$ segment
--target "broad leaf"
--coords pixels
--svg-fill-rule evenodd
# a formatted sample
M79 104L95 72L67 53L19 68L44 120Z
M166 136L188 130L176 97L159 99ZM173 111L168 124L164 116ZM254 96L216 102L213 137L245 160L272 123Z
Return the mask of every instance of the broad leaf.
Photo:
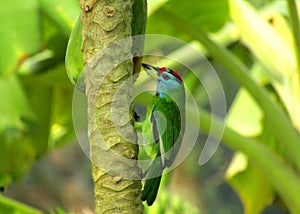
M176 20L178 16L182 20L193 26L198 26L206 31L215 31L219 30L228 18L228 4L227 0L209 1L202 0L194 1L187 1L173 0L167 2L153 13L150 16L147 21L147 33L156 33L170 35L176 35L176 37L186 40L191 40L191 38L185 31L181 31L181 27Z
M10 214L8 213L19 214L42 214L43 212L39 210L24 204L9 198L0 195L0 212Z
M272 85L273 84L284 103L295 125L300 131L300 124L299 120L300 110L300 104L299 83L298 78L299 74L297 71L296 59L290 39L289 33L281 33L285 31L290 31L282 21L279 26L273 27L267 21L263 20L260 15L250 4L243 0L230 0L230 10L232 19L239 28L242 38L248 47L261 63L267 68Z
M2 52L0 59L0 75L7 75L15 72L24 59L36 52L37 52L40 46L40 36L39 15L39 11L38 4L37 0L20 1L16 0L10 0L12 1L2 2L0 9L0 33L1 37L0 42L0 48Z
M250 4L243 0L230 0L230 8L231 16L233 20L238 27L241 33L242 38L245 40L248 46L251 50L272 73L276 77L280 79L287 75L290 75L296 72L296 63L292 48L288 42L284 40L284 39L271 25L261 18L259 14Z
M78 6L78 1L74 0L66 0L62 1L58 0L38 0L40 1L41 9L57 26L61 31L66 38L68 38L72 29L73 29L76 20L80 11L79 4Z
M30 137L36 128L36 117L34 117L20 82L16 75L12 75L8 78L0 77L0 110L1 114L0 121L0 143L1 147L0 152L0 186L5 186L12 180L19 178L28 167L28 164L36 157L36 152L32 143Z
M81 33L82 27L80 17L78 17L75 26L72 31L69 40L66 53L65 64L67 74L71 83L75 85L84 67L83 54L81 51L82 39Z
M226 173L227 180L230 184L235 190L238 194L243 202L245 214L257 214L261 213L264 208L272 202L274 196L274 192L272 187L271 187L270 183L257 167L251 162L249 162L248 158L244 154L240 153L236 153Z

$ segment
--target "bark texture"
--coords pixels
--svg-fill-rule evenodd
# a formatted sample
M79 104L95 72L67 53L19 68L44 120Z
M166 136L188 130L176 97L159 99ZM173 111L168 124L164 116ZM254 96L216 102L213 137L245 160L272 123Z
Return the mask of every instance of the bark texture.
M131 0L79 0L82 10L81 19L83 27L82 34L82 50L84 55L86 94L88 98L88 122L90 149L90 155L92 163L92 176L94 183L95 209L95 213L143 213L144 210L141 199L141 184L136 161L138 153L137 139L136 134L132 126L133 121L131 104L133 81L127 79L132 76L133 67L132 44L132 39L128 39L124 42L120 43L114 43L121 39L130 37L132 33L131 25L133 17Z

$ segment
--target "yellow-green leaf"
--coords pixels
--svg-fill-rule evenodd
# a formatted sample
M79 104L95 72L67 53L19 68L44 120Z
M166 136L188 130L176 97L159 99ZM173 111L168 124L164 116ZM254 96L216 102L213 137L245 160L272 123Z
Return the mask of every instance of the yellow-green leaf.
M246 43L249 48L253 53L278 79L282 79L285 75L291 75L296 72L296 61L293 53L293 49L290 45L269 23L262 19L257 11L247 2L243 0L230 0L230 11L231 17L239 29L242 37Z
M38 51L40 43L40 37L39 18L38 20L39 12L38 4L37 0L21 1L17 0L8 1L2 2L0 9L0 33L1 37L0 42L1 55L0 60L0 75L7 75L12 73L16 71L18 67L22 62L25 58Z
M83 54L81 51L82 39L81 33L82 27L82 26L79 15L75 25L75 26L70 36L67 48L65 62L66 71L69 78L71 82L75 85L84 67Z
M269 182L266 178L253 163L249 162L249 161L245 155L241 153L236 153L233 159L231 164L228 169L226 174L226 178L229 183L233 187L240 197L244 206L244 214L257 214L261 213L264 208L272 202L274 196L274 192L272 187Z

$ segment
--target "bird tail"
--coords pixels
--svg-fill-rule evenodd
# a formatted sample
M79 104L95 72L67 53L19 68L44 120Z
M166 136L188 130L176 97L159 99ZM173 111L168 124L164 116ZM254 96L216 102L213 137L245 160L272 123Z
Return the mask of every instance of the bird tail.
M162 162L160 154L159 153L153 161L147 173L147 177L150 177L150 179L147 179L145 183L144 188L142 192L142 197L141 197L143 201L146 201L148 206L151 206L155 200L157 195L161 180L163 169Z

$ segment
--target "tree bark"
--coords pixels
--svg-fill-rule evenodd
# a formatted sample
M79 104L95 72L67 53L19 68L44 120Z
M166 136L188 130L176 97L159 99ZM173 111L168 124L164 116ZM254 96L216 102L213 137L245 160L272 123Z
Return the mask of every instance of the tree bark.
M133 61L132 46L133 42L130 37L132 34L132 29L131 25L133 20L132 0L78 0L82 9L81 19L83 28L82 31L82 49L84 56L86 93L88 101L88 134L90 146L90 154L92 166L92 176L94 183L95 213L143 213L144 210L141 199L141 184L136 160L138 155L138 149L136 133L132 127L133 119L132 96L133 80L129 80L133 72ZM114 43L124 38L128 38L125 43Z

